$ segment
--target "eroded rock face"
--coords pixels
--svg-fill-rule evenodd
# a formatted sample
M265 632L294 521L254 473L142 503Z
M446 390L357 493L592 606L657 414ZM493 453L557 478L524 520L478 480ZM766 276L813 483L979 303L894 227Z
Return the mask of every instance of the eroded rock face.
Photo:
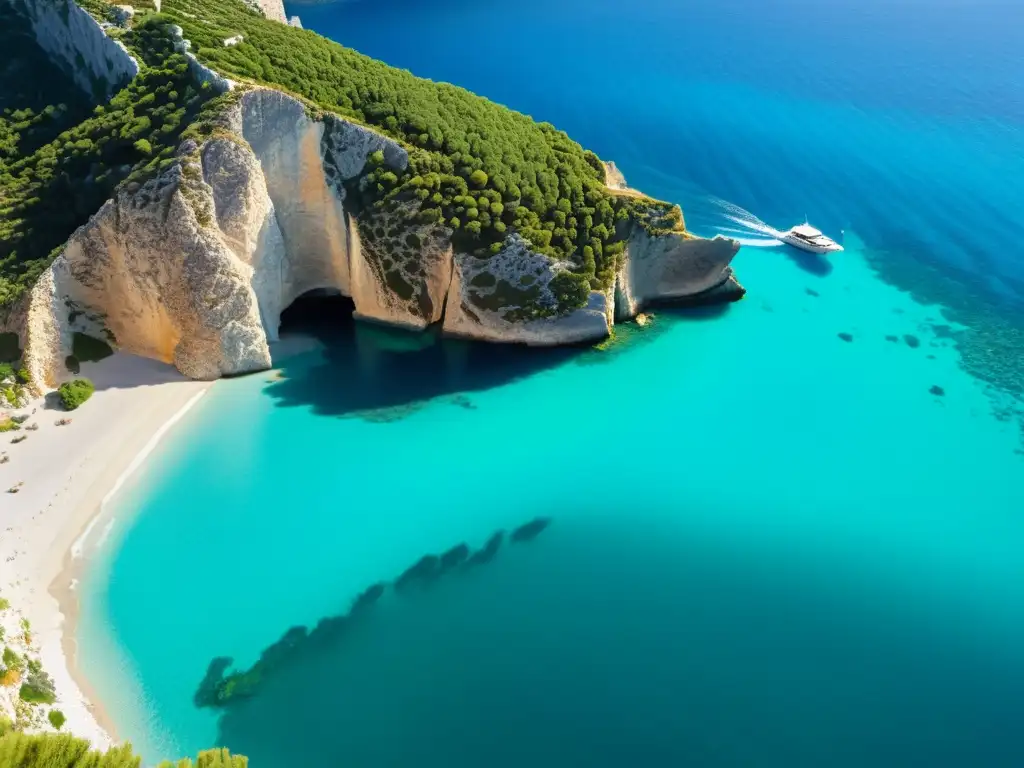
M360 175L370 154L380 150L389 166L401 172L408 164L408 154L399 144L364 128L332 116L314 120L300 101L272 89L257 88L243 93L231 119L233 129L243 137L258 161L277 225L277 234L267 233L280 240L279 252L272 259L270 246L264 249L264 261L271 271L264 275L258 264L256 281L262 313L269 337L276 338L281 311L305 292L329 287L355 299L358 311L366 317L408 325L405 317L389 314L387 297L380 295L363 278L354 294L351 270L354 227L350 227L345 209L345 183ZM357 258L355 268L362 270L365 263Z
M552 346L598 340L609 335L612 318L610 296L599 292L592 292L587 306L563 316L539 317L526 307L537 306L554 308L557 302L548 285L555 274L566 267L531 251L528 244L516 235L512 235L498 254L487 259L479 259L466 254L457 254L443 325L445 334L495 342L520 343L536 346Z
M121 43L109 37L92 16L70 0L26 0L23 7L32 25L34 34L41 47L69 74L83 91L98 102L107 99L138 74L139 66Z
M179 163L135 191L122 191L74 234L51 269L57 293L69 304L98 314L122 350L172 363L191 378L206 379L268 368L271 362L252 284L253 261L258 259L269 203L258 182L261 178L255 164L245 172L223 158L244 159L229 139L209 141L202 154L193 142L186 142L180 151ZM226 167L235 171L234 180L240 183L227 207L222 188L218 196L204 178L216 178ZM66 310L58 309L57 320L63 328L70 324ZM61 352L69 352L65 332ZM33 347L42 341L33 337ZM62 353L51 357L63 360Z
M365 225L350 217L350 236L351 294L356 306L355 317L420 330L441 320L451 280L454 257L451 241L451 230L434 225L416 224L406 210L398 209L389 216L377 215Z
M728 282L732 276L730 263L740 247L736 241L719 236L709 240L675 232L665 235L651 236L640 227L636 227L629 239L622 268L617 272L615 290L615 316L617 320L633 317L645 307L653 303L679 301L699 296Z

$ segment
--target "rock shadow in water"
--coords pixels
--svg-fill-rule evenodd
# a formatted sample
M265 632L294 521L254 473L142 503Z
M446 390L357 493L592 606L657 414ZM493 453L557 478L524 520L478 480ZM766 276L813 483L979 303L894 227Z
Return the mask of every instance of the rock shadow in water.
M323 345L324 362L310 368L305 355L284 360L281 366L281 378L268 383L267 391L282 406L311 406L319 415L354 416L374 421L391 421L408 416L432 399L452 396L451 402L469 410L476 408L463 393L495 388L571 361L584 350L575 347L529 348L519 345L492 344L444 338L434 328L418 334L353 320L353 303L343 296L302 296L283 313L281 328L283 333L300 333L315 336Z

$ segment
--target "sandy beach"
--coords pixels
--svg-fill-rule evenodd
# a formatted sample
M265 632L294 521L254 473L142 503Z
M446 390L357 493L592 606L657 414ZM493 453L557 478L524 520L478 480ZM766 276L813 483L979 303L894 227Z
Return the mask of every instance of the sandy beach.
M31 645L54 682L58 700L54 706L68 718L63 729L105 747L117 739L99 704L89 699L87 683L75 669L74 625L78 601L71 586L77 565L73 547L117 488L212 383L188 380L168 364L120 353L99 363L83 364L81 374L93 380L97 391L81 409L67 415L51 397L36 400L18 413L32 413L25 425L38 424L38 430L4 433L0 438L0 454L7 453L8 461L0 465L0 595L11 604L0 618L6 631L7 643L23 653L24 647L20 623L23 618L31 623ZM16 687L0 688L0 713L12 717ZM19 483L23 484L15 495L5 491ZM65 416L72 423L59 426L54 422ZM27 435L24 441L13 445L10 440Z

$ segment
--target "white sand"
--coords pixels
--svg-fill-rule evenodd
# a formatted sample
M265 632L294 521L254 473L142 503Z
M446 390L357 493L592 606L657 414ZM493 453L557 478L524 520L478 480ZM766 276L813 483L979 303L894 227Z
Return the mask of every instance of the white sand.
M24 410L36 412L25 424L38 423L39 430L0 433L0 453L7 453L10 461L0 465L0 595L11 603L11 609L0 615L9 643L18 651L18 623L23 616L31 621L33 641L46 672L53 676L58 696L56 707L68 717L65 729L104 747L110 743L108 718L82 694L86 683L75 672L73 625L78 607L71 586L73 565L72 546L100 511L103 503L123 482L123 477L138 467L173 422L199 398L212 383L190 381L166 364L120 353L97 364L83 364L81 373L94 381L97 391L81 409L67 415L46 399L38 400ZM17 689L0 688L0 713L10 712ZM24 484L18 494L6 494L7 489L19 482ZM70 425L56 426L54 421L66 416L73 420ZM11 445L11 438L28 434L26 441ZM67 616L66 634L61 631Z

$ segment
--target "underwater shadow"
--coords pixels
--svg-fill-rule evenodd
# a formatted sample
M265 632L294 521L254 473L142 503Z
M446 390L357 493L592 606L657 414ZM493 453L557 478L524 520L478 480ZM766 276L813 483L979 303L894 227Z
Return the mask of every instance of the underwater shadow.
M787 257L798 267L808 273L818 277L827 277L832 273L834 266L828 258L822 255L806 252L796 248L787 245L784 246Z
M323 362L311 366L307 356L297 356L281 362L277 381L272 379L266 391L282 406L311 406L319 415L358 416L378 421L396 420L436 398L498 387L569 362L584 351L582 347L537 348L442 338L436 328L418 334L353 319L351 300L340 296L302 297L282 314L281 332L313 335L323 346ZM455 397L453 403L466 408L474 407L465 397Z
M553 518L540 516L531 519L507 532L503 529L493 532L480 547L474 548L463 541L438 554L430 553L424 555L391 580L377 582L367 587L353 599L347 612L323 617L310 630L303 626L295 626L288 629L281 638L264 649L256 663L247 669L233 669L233 659L225 656L212 659L193 697L193 704L198 708L229 710L257 696L274 679L288 673L291 668L307 661L310 656L331 650L343 643L348 635L368 617L381 599L386 596L408 599L425 590L433 588L440 582L464 575L493 562L504 547L530 544L549 528Z

